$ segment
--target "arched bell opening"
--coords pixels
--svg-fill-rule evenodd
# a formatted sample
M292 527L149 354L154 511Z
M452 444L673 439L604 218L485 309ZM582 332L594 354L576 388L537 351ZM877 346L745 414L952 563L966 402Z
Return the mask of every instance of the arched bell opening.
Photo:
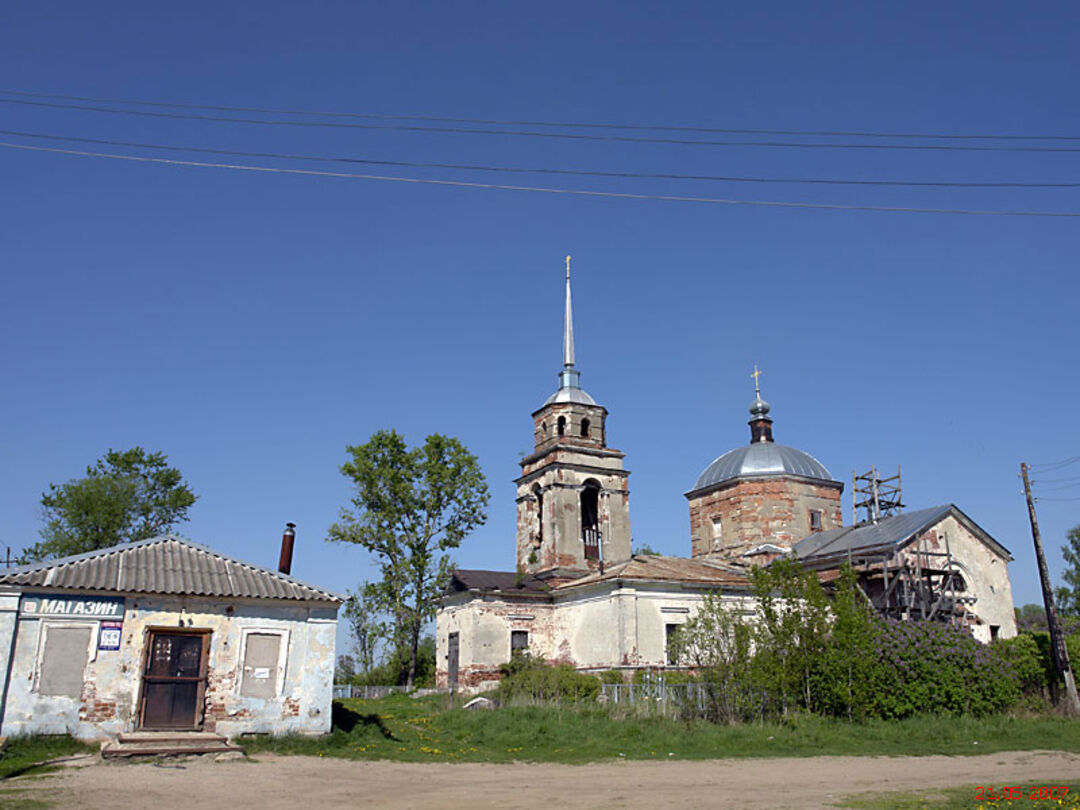
M593 479L589 479L585 483L580 496L582 536L584 547L584 555L586 560L601 560L601 536L599 524L599 503L600 483Z

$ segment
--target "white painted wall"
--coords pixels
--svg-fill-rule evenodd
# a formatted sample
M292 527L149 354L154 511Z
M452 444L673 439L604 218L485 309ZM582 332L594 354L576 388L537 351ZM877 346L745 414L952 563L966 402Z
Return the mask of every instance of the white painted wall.
M42 695L36 689L43 624L52 622L72 624L56 618L21 617L15 627L10 603L17 605L18 595L0 595L0 663L6 656L15 629L15 639L2 726L2 734L67 733L83 738L99 738L135 729L149 628L210 629L205 726L229 737L248 732L283 733L324 733L330 730L337 605L279 600L235 600L127 595L120 650L97 650L97 621L83 622L93 626L91 658L85 670L83 692L79 698ZM239 671L245 632L262 631L281 633L285 646L276 697L261 699L241 696ZM109 718L87 717L111 705L115 716ZM55 592L56 597L76 594Z

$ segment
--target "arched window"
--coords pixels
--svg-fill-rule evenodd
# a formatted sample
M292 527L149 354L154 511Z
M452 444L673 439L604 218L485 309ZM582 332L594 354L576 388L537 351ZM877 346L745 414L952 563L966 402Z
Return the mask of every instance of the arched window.
M591 479L586 481L580 498L582 535L585 559L599 560L601 556L601 537L599 529L599 498L600 486L597 481Z
M566 420L564 416L559 416L557 422L557 434L561 437L565 435L566 424Z
M537 546L543 543L543 526L544 522L543 505L543 491L538 484L533 487L532 491L537 503L537 519L535 533Z
M542 434L543 438L547 439L547 429L548 431L546 420L542 422L541 426Z
M588 437L590 432L590 420L587 418L583 418L581 423L580 432L581 437Z

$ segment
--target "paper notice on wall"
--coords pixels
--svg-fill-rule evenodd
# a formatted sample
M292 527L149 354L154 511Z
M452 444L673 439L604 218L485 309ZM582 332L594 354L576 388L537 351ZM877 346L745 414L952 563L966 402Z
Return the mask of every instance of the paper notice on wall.
M261 679L268 679L270 676L270 667L257 667L253 669L252 674L254 678Z
M102 622L100 627L98 641L98 650L119 650L121 645L122 623L108 622Z

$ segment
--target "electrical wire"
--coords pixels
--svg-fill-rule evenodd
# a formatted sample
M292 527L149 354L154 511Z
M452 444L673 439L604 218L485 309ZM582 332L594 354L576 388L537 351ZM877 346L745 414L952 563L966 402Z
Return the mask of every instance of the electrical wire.
M1045 135L966 133L887 132L863 131L731 128L692 126L658 125L528 120L516 120L418 115L401 115L332 111L321 111L167 102L40 93L0 89L0 93L28 98L53 99L84 102L146 106L175 109L187 109L284 115L297 115L333 118L353 118L375 120L419 121L492 125L621 130L628 131L655 131L723 134L881 138L967 140L997 140L1080 141L1080 135Z
M482 183L425 178L373 175L303 169L189 161L147 156L95 152L4 142L0 142L0 147L21 150L157 164L319 177L344 178L479 189L528 192L606 198L662 201L841 211L859 211L1029 217L1080 218L1080 212L1065 212L928 208L837 204L731 199L673 195L663 195Z
M1065 502L1080 501L1080 496L1076 497L1063 498L1051 497L1038 497L1034 500L1041 501L1052 501Z
M1064 478L1050 479L1042 478L1032 479L1032 483L1038 482L1055 483L1074 481L1080 482L1080 475L1075 476L1069 476Z
M740 183L902 187L932 188L1080 188L1080 182L1039 183L1029 182L902 181L817 178L782 178L609 171L418 162L348 157L320 156L290 153L248 151L114 140L0 129L0 134L30 138L126 147L249 157L344 163L412 168L426 168L505 173L543 174L638 179L657 179Z
M673 138L545 132L518 130L420 126L414 125L316 121L292 121L252 118L244 118L142 110L128 110L86 105L16 99L0 99L0 104L21 105L105 113L120 115L246 124L250 125L372 130L507 136L584 141L619 142L698 146L788 148L807 149L837 149L929 151L1001 152L1080 153L1080 147L1034 146L1002 146L915 144L863 144L730 140L698 140Z
M1029 469L1033 471L1038 470L1044 472L1051 472L1070 465L1080 461L1080 456L1075 456L1056 462L1052 462L1045 464L1033 465L1029 465Z

